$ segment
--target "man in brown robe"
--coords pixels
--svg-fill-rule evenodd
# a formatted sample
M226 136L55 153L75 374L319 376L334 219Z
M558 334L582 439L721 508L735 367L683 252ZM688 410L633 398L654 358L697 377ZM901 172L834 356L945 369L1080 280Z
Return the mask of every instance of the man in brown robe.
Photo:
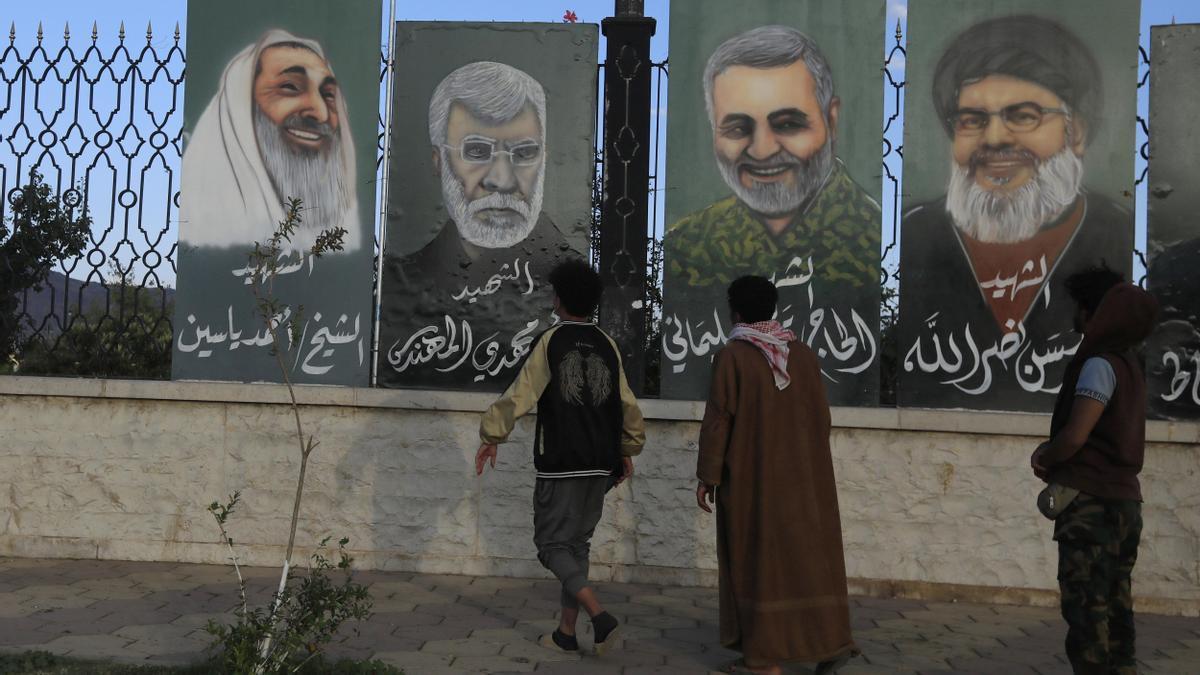
M778 294L769 279L747 276L734 281L727 292L735 328L727 345L717 353L700 438L697 503L707 513L715 497L717 514L721 644L743 652L746 667L756 673L781 673L780 663L792 661L819 662L816 673L833 672L857 652L850 630L847 589L837 496L829 442L830 414L816 354L773 320Z

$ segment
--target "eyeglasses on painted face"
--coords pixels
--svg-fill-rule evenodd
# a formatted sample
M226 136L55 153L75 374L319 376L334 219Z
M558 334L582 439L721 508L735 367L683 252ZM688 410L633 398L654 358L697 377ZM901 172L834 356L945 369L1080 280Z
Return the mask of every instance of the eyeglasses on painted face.
M976 135L982 133L990 123L991 116L998 116L1009 130L1016 133L1027 133L1039 128L1046 116L1053 114L1069 114L1065 108L1048 108L1032 102L1022 102L1007 106L997 111L970 108L958 109L947 118L957 135Z
M457 151L463 162L474 164L487 164L493 162L497 156L506 155L514 166L529 166L537 164L541 157L541 145L534 141L522 141L507 150L501 150L497 149L498 142L494 139L478 136L467 136L458 146L443 144L445 148Z

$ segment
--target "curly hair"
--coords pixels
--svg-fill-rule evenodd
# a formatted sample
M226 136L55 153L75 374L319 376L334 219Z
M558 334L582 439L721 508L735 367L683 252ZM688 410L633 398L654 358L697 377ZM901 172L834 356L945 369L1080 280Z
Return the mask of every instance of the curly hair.
M549 280L562 306L573 316L588 317L592 315L599 303L603 288L599 274L581 259L575 258L559 264L549 273Z

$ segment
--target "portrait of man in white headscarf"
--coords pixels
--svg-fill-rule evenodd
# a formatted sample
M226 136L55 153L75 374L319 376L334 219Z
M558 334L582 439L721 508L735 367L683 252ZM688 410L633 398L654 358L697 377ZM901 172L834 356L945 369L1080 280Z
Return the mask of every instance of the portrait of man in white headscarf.
M319 43L279 30L271 30L236 55L225 68L215 95L202 113L186 145L183 157L184 186L181 195L180 242L197 247L244 247L267 240L285 216L288 199L301 199L301 224L285 248L296 252L310 248L321 231L339 227L346 228L343 251L358 250L362 238L356 193L355 153L345 101L332 67Z

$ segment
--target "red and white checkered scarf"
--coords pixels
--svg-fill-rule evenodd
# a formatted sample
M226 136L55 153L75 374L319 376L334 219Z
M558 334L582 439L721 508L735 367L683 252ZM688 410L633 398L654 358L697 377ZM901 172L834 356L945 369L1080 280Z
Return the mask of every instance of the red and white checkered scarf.
M781 391L790 384L790 377L787 371L787 365L789 349L788 343L797 338L791 330L784 329L778 321L764 321L753 323L736 323L729 336L730 340L744 340L757 347L767 359L772 371L776 387Z

